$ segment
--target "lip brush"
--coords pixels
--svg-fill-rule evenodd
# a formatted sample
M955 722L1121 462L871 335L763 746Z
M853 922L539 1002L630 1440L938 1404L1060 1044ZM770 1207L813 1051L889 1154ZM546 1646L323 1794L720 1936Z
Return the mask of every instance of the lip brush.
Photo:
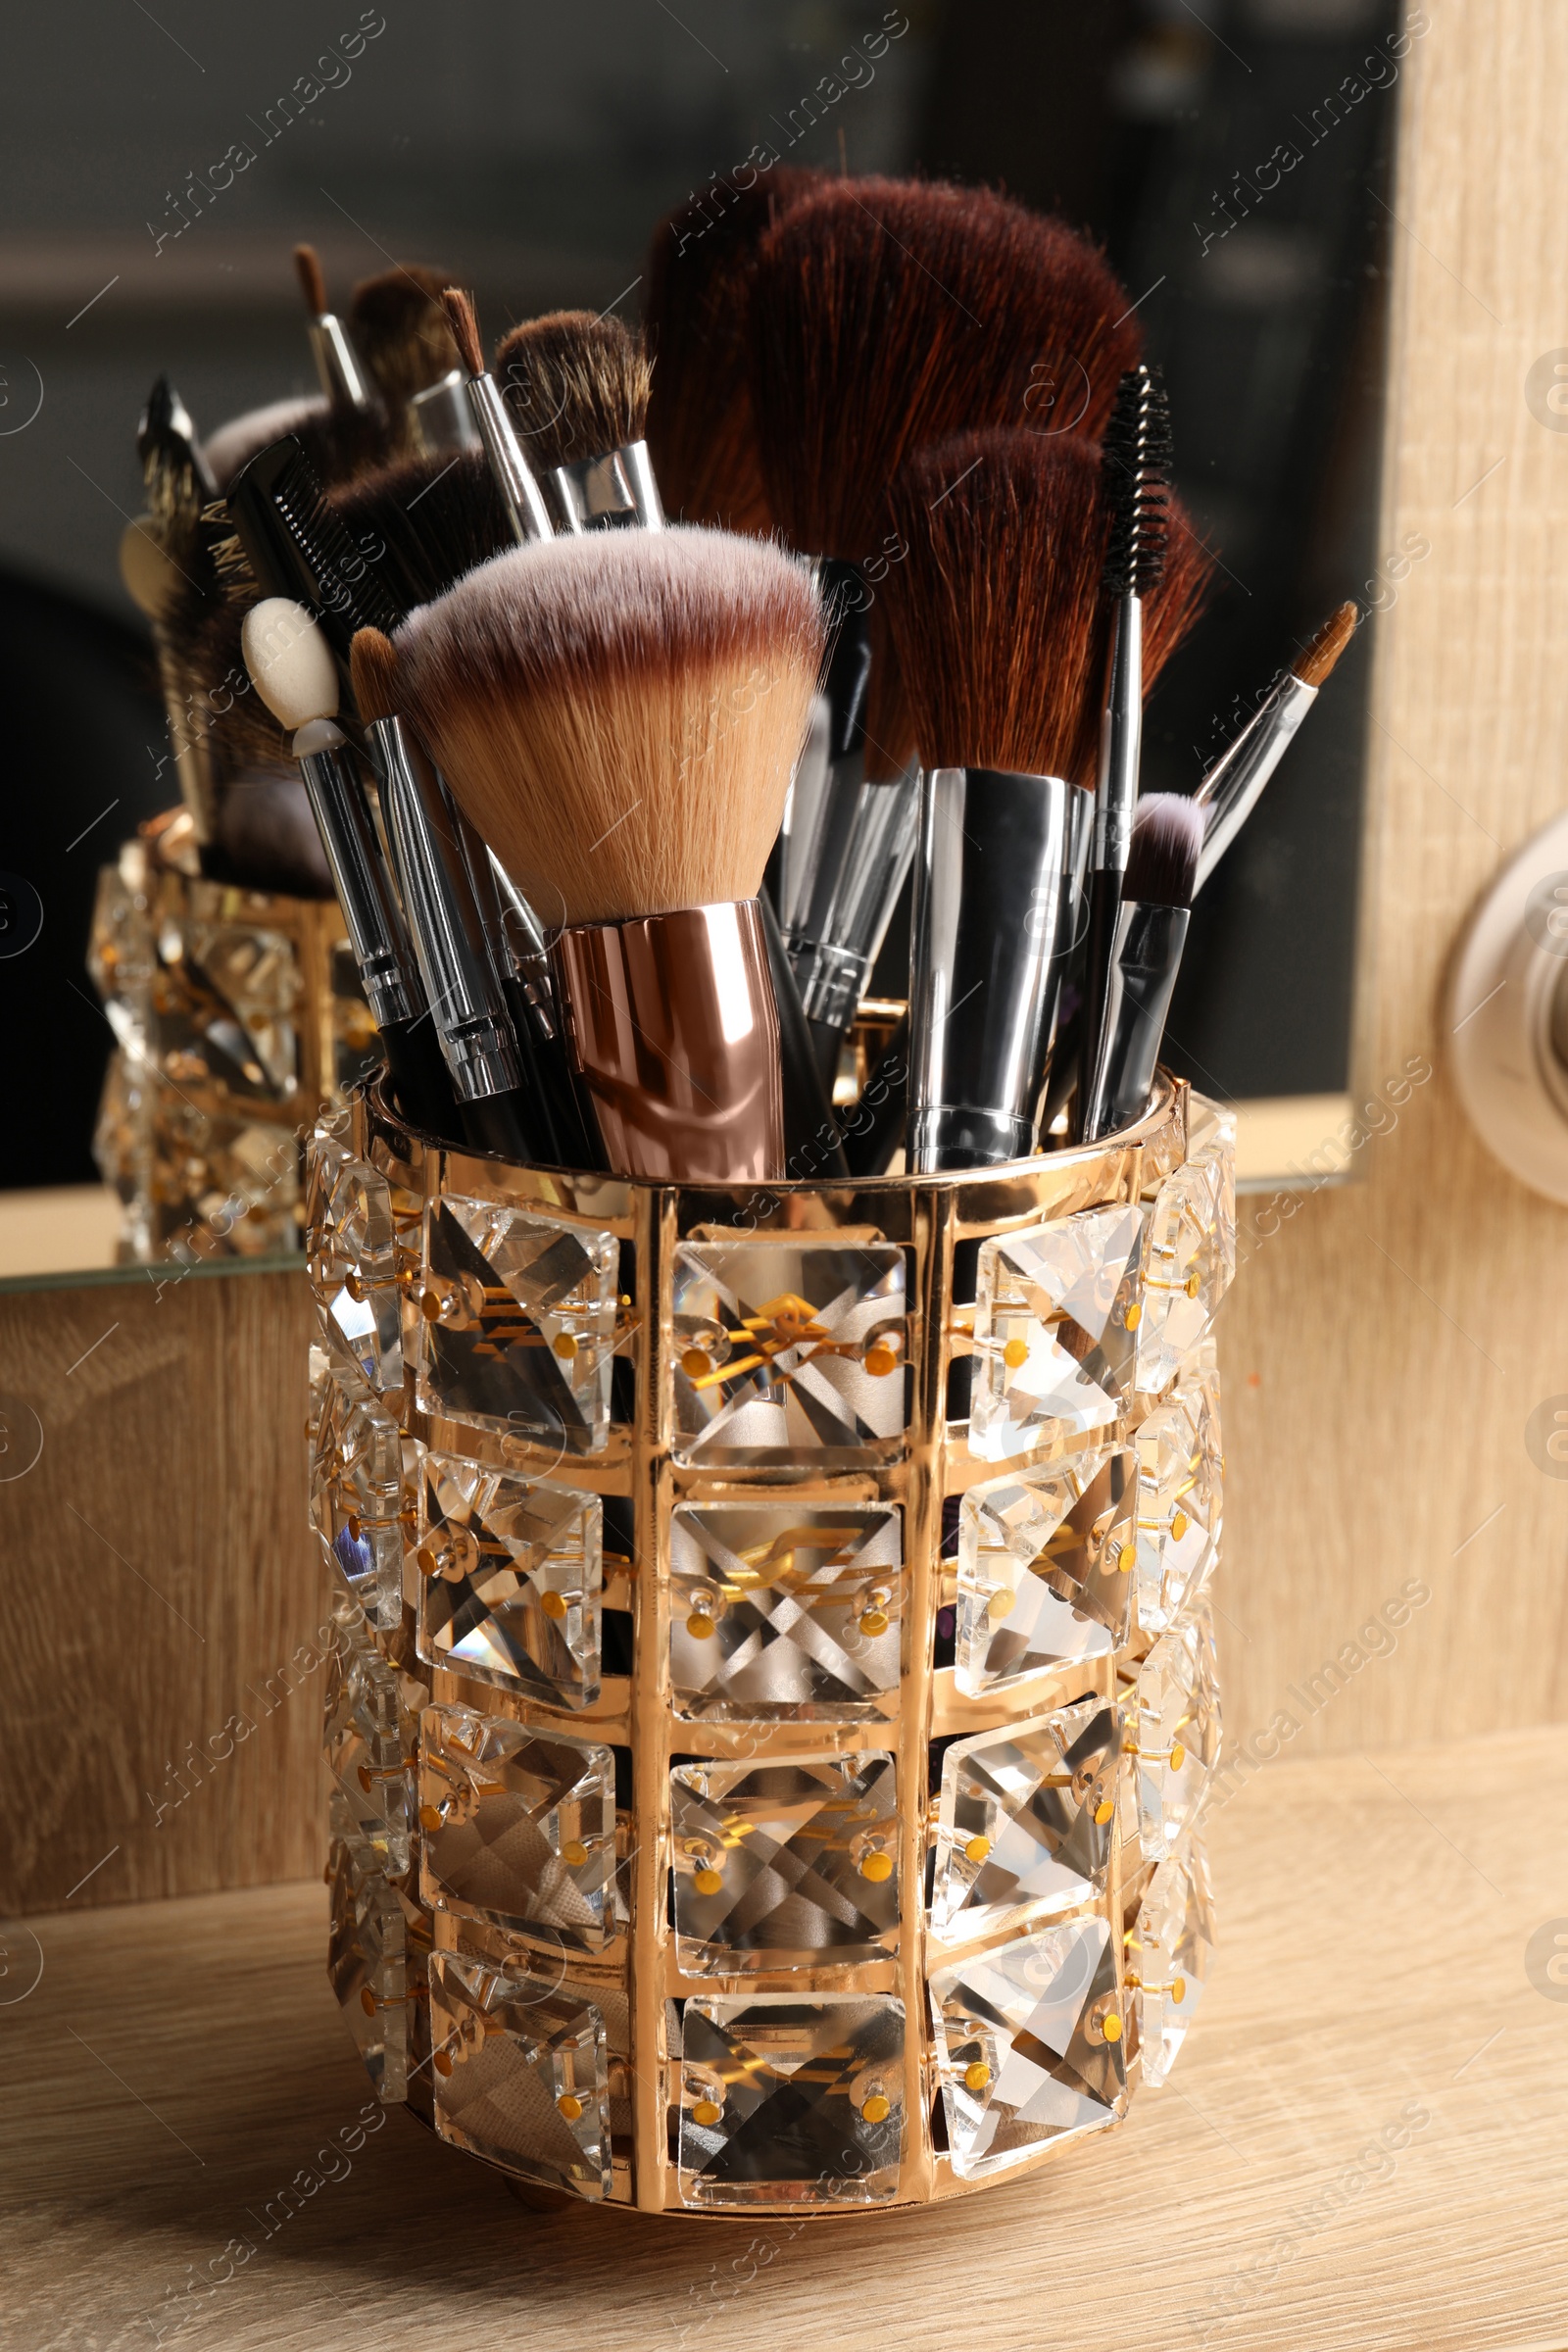
M1200 891L1251 813L1264 789L1354 632L1360 617L1357 606L1348 600L1330 615L1229 748L1204 775L1193 798L1206 812L1207 822L1195 888Z
M519 545L554 537L554 527L546 500L521 447L500 385L487 369L471 296L451 286L443 292L443 305L466 373L466 389L470 412L506 508L513 534Z

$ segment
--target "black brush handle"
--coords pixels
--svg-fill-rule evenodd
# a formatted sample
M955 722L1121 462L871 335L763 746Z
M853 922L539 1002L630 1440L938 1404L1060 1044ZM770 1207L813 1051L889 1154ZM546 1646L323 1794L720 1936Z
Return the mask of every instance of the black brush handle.
M530 1104L521 1087L493 1095L479 1097L460 1106L465 1140L474 1149L532 1165L542 1156L538 1148L540 1140L537 1106Z
M1098 1068L1102 1046L1111 969L1121 906L1121 872L1113 868L1100 868L1090 875L1088 931L1085 952L1077 1063L1077 1086L1070 1139L1074 1143L1085 1141L1084 1120L1094 1073Z
M459 1141L463 1134L456 1099L428 1011L409 1020L383 1023L379 1032L385 1053L393 1097L403 1117L424 1133L447 1142Z
M779 1027L786 1174L805 1181L850 1173L838 1123L822 1080L815 1040L801 1004L799 989L771 903L764 894L759 901Z
M844 1121L845 1150L852 1175L863 1177L885 1174L893 1157L905 1143L907 1117L910 1038L909 1015L906 1009L865 1087L858 1106Z

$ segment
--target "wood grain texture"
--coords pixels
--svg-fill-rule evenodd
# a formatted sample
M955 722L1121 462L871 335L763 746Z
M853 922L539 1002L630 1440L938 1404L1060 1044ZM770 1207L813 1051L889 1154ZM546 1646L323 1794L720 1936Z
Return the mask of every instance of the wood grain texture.
M1557 158L1568 86L1568 13L1557 0L1438 0L1401 70L1402 137L1389 231L1395 293L1381 552L1392 556L1412 532L1431 544L1379 621L1370 755L1370 843L1363 894L1357 1100L1388 1132L1353 1154L1359 1182L1279 1203L1243 1202L1242 1270L1220 1321L1229 1490L1221 1640L1229 1731L1244 1740L1282 1713L1297 1718L1297 1751L1433 1738L1568 1714L1568 1483L1543 1475L1527 1449L1526 1423L1541 1401L1568 1392L1560 1304L1568 1278L1568 1216L1501 1172L1464 1123L1444 1065L1441 996L1446 958L1469 906L1509 854L1563 807L1568 747L1568 437L1540 423L1524 399L1530 364L1568 341L1568 223ZM1356 1668L1343 1647L1409 1577L1431 1588L1392 1654ZM1347 1687L1315 1712L1291 1698L1291 1686L1339 1658ZM1389 1089L1413 1058L1436 1070L1399 1107Z
M42 1981L0 2012L8 2115L0 2180L8 2267L4 2342L16 2352L126 2352L153 2339L227 2352L421 2351L618 2352L863 2351L867 2343L1146 2352L1502 2352L1568 2343L1568 2244L1559 2187L1568 2156L1568 2004L1535 1989L1523 1965L1527 1938L1564 1904L1560 1825L1568 1806L1568 1732L1544 1730L1432 1749L1278 1765L1215 1814L1211 1838L1222 1918L1222 1960L1169 2088L1140 2097L1125 2128L1065 2152L1054 2169L939 2212L745 2226L581 2208L546 2217L521 2211L498 2176L435 2142L400 2111L355 2147L368 2088L324 1981L324 1890L297 1886L34 1921L36 1948L12 1930L2 1988ZM286 2221L276 2193L299 2178L301 2205ZM220 2283L192 2299L191 2273Z
M0 1581L6 1636L0 1646L0 1915L59 1907L89 1872L73 1903L102 1903L276 1881L319 1868L322 1783L318 1754L323 1673L303 1664L326 1612L326 1579L306 1517L305 1365L312 1309L303 1277L259 1275L0 1295L0 1387L31 1408L43 1428L43 1452L32 1469L0 1485ZM208 1748L209 1768L173 1780L192 1742Z

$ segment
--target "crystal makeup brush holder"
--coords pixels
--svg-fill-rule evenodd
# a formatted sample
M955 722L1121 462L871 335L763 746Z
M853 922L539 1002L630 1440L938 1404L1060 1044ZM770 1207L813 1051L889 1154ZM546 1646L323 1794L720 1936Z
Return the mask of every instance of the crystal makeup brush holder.
M379 1057L379 1040L361 987L338 904L214 883L161 866L139 838L100 872L86 963L117 1038L101 1098L93 1148L103 1179L120 1193L122 1211L119 1255L122 1262L270 1256L303 1247L300 1130L323 1105L337 1107Z
M1220 1737L1207 1588L1219 1545L1223 1480L1210 1320L1234 1268L1233 1134L1225 1115L1164 1077L1147 1118L1107 1144L974 1174L720 1190L563 1175L437 1147L409 1132L374 1088L316 1129L309 1169L309 1264L320 1318L312 1363L313 1516L337 1588L325 1745L332 1776L330 1976L374 2085L541 2203L572 2197L677 2213L819 2213L944 2200L1035 2166L1122 2118L1135 2086L1163 2082L1200 2001L1214 1936L1200 1818Z

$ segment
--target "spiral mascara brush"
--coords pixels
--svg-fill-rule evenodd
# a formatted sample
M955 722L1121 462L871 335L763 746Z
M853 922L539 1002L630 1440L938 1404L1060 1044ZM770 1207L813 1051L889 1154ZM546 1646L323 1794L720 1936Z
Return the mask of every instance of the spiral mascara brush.
M1102 583L1110 608L1110 629L1096 802L1083 988L1082 1033L1086 1080L1099 1052L1110 980L1110 969L1139 784L1144 693L1143 651L1145 603L1162 575L1166 559L1171 443L1168 399L1156 370L1142 363L1122 377L1102 448L1102 483L1110 520Z

